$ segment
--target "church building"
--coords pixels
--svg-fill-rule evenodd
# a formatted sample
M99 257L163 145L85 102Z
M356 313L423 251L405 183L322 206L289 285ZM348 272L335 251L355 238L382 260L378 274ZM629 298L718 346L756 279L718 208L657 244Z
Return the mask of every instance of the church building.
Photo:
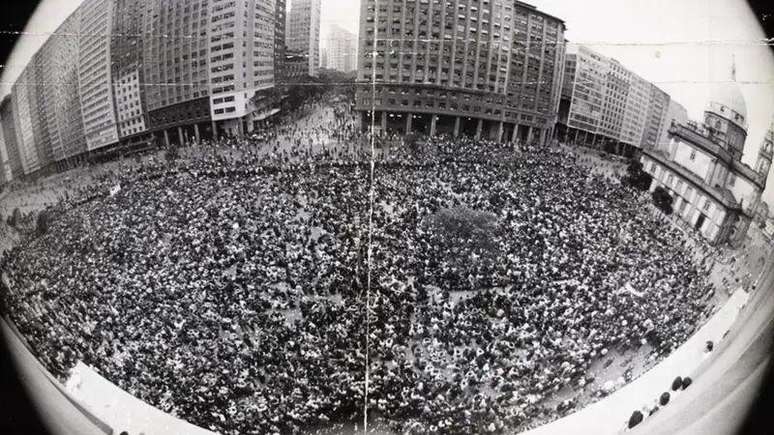
M743 242L761 199L772 160L772 142L764 140L758 150L755 166L751 167L741 161L747 136L747 112L744 98L736 82L732 80L716 84L712 91L710 101L704 113L703 124L690 121L684 124L673 123L669 129L669 141L651 149L643 149L641 160L644 170L653 176L651 191L662 185L672 196L674 215L699 233L713 245L728 243L732 246L740 246Z

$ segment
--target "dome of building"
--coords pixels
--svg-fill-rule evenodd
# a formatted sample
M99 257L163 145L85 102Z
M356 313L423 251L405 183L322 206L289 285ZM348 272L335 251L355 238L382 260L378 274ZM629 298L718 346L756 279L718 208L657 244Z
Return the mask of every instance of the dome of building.
M738 84L733 81L721 81L716 83L712 86L710 98L710 111L714 112L743 126L746 126L747 114L745 99ZM733 114L727 112L729 109L735 113L741 116L741 120L737 119ZM725 108L721 113L717 113L718 107Z
M742 116L746 118L747 114L746 107L746 102L739 86L736 82L732 82L719 82L714 84L711 93L711 102L719 103L732 110Z

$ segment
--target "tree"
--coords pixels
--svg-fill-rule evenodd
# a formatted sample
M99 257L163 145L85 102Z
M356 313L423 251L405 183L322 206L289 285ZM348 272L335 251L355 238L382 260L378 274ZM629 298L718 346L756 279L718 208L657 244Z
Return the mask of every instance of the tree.
M472 251L481 250L485 252L492 252L496 247L495 234L497 230L497 218L494 214L458 206L451 208L444 208L435 213L428 222L433 233L442 236L442 239L452 247Z
M660 209L664 213L667 215L671 215L673 211L673 199L669 192L661 186L658 186L654 191L652 195L653 201L656 207Z
M631 160L627 168L627 172L622 181L626 184L631 186L641 191L645 191L649 189L652 182L652 176L643 170L643 164L638 160Z
M50 223L50 219L49 215L46 211L42 211L37 215L36 227L36 231L38 235L42 235L46 234L49 228Z
M15 208L12 213L10 217L9 215L8 221L8 225L12 227L16 227L20 223L21 219L21 213L19 209Z

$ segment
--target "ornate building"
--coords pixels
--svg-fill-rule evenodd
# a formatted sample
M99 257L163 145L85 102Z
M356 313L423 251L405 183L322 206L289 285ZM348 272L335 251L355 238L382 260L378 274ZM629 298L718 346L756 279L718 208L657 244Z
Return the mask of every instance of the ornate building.
M745 102L738 85L733 81L718 83L713 90L702 125L692 122L683 124L673 123L669 131L670 142L664 146L653 149L643 148L642 162L645 170L653 176L651 191L660 186L666 188L674 199L673 206L674 214L713 244L728 243L737 247L744 241L750 224L758 208L765 185L772 159L772 144L770 140L760 145L754 169L741 161L747 135L747 114Z

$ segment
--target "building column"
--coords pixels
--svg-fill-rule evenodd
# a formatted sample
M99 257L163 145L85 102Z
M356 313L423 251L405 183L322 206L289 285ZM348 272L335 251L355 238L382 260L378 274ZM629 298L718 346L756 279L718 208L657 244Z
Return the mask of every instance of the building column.
M197 144L201 142L200 138L200 134L198 124L194 124L194 133Z
M460 122L460 118L458 115L456 118L455 116L455 121L454 126L453 135L455 138L459 136Z
M412 126L413 114L409 113L410 114L407 114L406 122L405 133L407 135L411 133Z
M382 133L384 133L386 132L387 124L387 113L383 111L382 110L381 115L380 124Z
M183 131L181 126L178 126L177 129L178 135L178 139L180 143L177 145L182 145L183 143Z
M480 140L483 127L483 121L482 119L478 119L477 124L475 138L476 140Z
M526 126L527 128L527 143L530 144L533 142L534 136L533 138L534 132L532 126Z
M546 145L547 133L546 129L544 127L542 130L541 128L540 139L540 144L541 146L545 146Z
M437 123L437 115L431 115L431 120L430 133L430 137L435 136Z
M705 178L705 183L709 185L713 185L712 181L715 176L715 173L718 166L717 164L717 160L713 159L711 162L711 166L709 170L708 169L707 174Z
M218 138L218 134L216 121L212 119L211 123L213 140L217 140Z
M167 130L165 128L164 130L164 138L166 147L168 147L170 146L169 135Z
M502 143L503 136L504 130L504 122L502 121L500 121L498 125L497 141L498 143Z
M518 127L519 127L518 123L515 123L513 129L513 131L511 137L511 142L515 144L517 143L518 137Z

